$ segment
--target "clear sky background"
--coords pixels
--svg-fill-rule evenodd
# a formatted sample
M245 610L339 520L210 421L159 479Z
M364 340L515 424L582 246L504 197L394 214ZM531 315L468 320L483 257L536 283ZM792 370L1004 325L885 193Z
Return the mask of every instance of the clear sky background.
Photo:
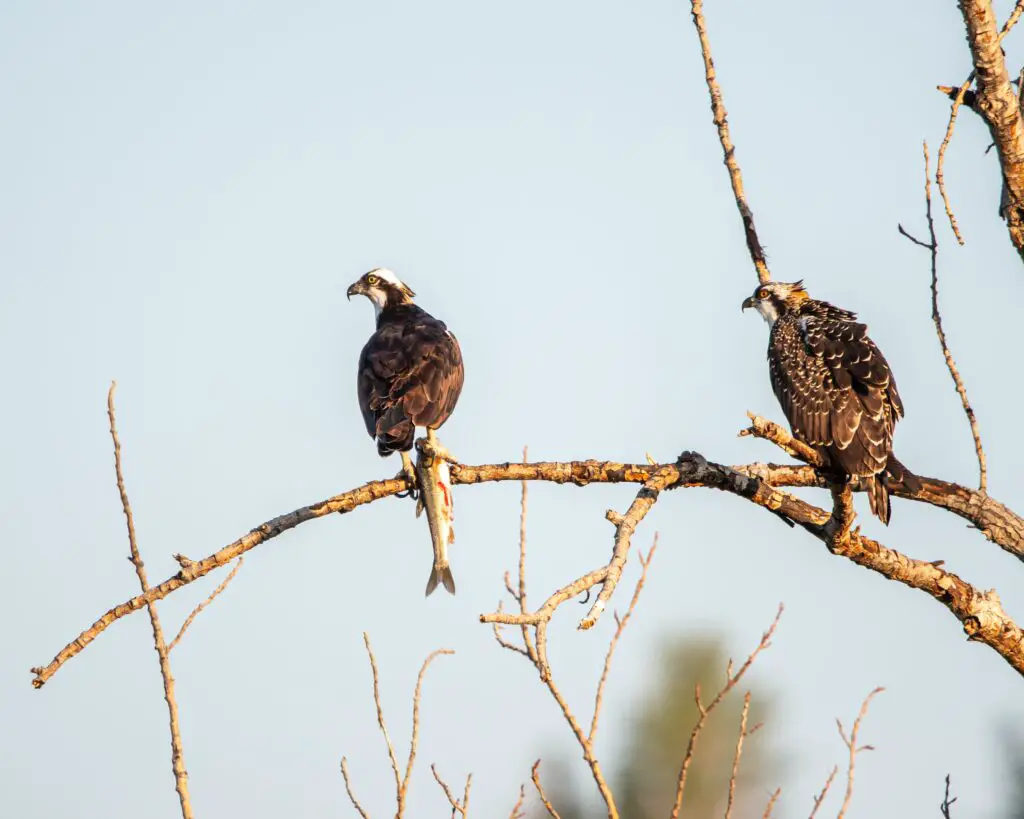
M398 459L379 460L355 401L355 360L373 325L369 304L345 300L345 287L372 266L391 266L460 337L467 387L442 439L466 463L532 458L670 459L686 448L727 464L781 457L768 443L736 438L748 408L779 419L764 363L767 327L738 306L755 284L711 118L697 39L684 2L211 3L4 3L0 9L0 344L7 395L0 408L4 554L0 680L0 788L12 817L176 816L165 707L145 613L120 621L37 693L28 674L109 607L135 594L105 417L106 388L115 377L126 474L143 554L154 583L176 572L173 553L204 557L269 518L398 470ZM347 753L357 789L375 816L390 809L390 772L376 724L361 631L375 642L393 738L405 746L414 674L429 650L451 647L426 680L421 753L411 795L413 816L445 810L428 762L454 782L472 770L477 816L507 815L537 755L578 754L553 704L524 660L498 649L477 614L493 609L516 555L519 486L495 484L457 489L456 597L422 598L430 564L427 526L399 499L307 524L253 551L233 585L196 623L173 657L193 801L199 816L351 816L337 763ZM833 719L851 720L869 689L884 684L862 735L878 749L858 762L857 816L930 816L949 772L966 815L996 819L1005 800L1000 733L1024 719L1024 682L991 649L967 643L955 618L929 598L829 555L819 543L733 496L693 489L664 496L636 535L643 548L659 529L662 543L645 597L615 664L598 752L614 768L632 703L644 694L659 639L680 630L722 629L737 657L753 647L781 600L788 607L776 639L751 676L782 698L770 738L790 758L779 815L805 816L828 770L844 757ZM921 138L938 150L949 107L934 85L962 82L971 68L957 5L916 0L872 10L862 4L713 0L705 10L748 193L777 279L804 278L812 294L860 312L895 369L908 414L895 439L902 460L921 473L974 484L974 449L930 322L927 254L896 234L897 221L923 235ZM988 446L992 495L1024 509L1018 410L1022 393L1017 340L1024 273L997 214L1000 174L981 122L965 112L947 160L947 182L968 246L959 249L938 211L944 319ZM529 582L535 600L608 558L613 535L603 510L627 508L636 488L532 485ZM940 560L980 588L997 587L1010 614L1024 619L1024 567L953 516L898 499L886 532L858 497L865 532L918 559ZM577 634L571 605L552 628L552 661L566 694L585 714L613 621ZM220 581L218 574L175 594L159 607L169 632ZM1024 60L1024 28L1005 43L1012 67ZM616 602L623 607L638 567L632 561Z

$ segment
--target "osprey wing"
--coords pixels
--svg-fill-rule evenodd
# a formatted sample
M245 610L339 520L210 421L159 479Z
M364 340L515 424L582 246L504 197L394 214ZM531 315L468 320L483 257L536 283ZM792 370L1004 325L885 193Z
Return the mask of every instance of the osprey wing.
M428 320L418 322L413 332L415 354L407 374L396 386L396 394L400 396L405 415L416 425L436 429L445 423L453 411L464 384L464 366L460 347L455 337L441 321L427 316Z
M867 327L855 321L854 314L824 305L823 313L800 318L806 345L812 356L822 361L829 374L827 389L830 406L830 425L835 453L840 466L850 475L872 475L883 471L892 448L892 435L898 415L902 414L902 406L889 366L881 352L867 334Z

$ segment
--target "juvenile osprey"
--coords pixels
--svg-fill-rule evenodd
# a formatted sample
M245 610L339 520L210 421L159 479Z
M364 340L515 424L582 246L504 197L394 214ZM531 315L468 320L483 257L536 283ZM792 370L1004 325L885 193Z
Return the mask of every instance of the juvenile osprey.
M901 482L914 489L918 481L892 454L893 429L904 410L892 372L880 350L867 335L867 326L856 322L856 314L810 298L801 281L794 283L770 282L759 286L742 304L742 310L753 306L771 326L767 356L772 386L796 438L817 449L831 469L843 475L864 479L872 512L887 526L890 518L889 479Z
M463 360L458 342L446 325L413 303L414 292L388 269L378 268L368 272L348 288L347 296L364 295L373 303L376 314L376 329L363 348L359 359L357 381L358 400L368 434L376 440L378 452L383 458L396 451L400 452L404 473L411 481L416 482L416 471L408 453L414 446L415 427L426 427L429 442L439 451L434 434L450 417L462 390L464 379ZM440 581L451 594L456 592L447 557L447 546L454 538L451 528L452 506L447 462L435 457L430 476L420 482L436 557L427 588L428 596Z

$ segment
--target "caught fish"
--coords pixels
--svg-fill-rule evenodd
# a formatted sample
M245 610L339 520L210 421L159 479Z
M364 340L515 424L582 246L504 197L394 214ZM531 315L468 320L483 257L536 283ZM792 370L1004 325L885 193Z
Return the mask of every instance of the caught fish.
M432 542L434 559L425 594L429 596L440 582L452 596L457 592L448 559L448 547L455 539L453 527L453 505L450 469L447 461L439 457L420 457L415 465L420 487L420 496L417 508L417 518L425 508Z

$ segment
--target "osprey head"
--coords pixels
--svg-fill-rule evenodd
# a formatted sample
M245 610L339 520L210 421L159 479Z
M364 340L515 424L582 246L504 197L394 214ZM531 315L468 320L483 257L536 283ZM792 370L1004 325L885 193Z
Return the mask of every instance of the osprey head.
M415 293L392 272L386 268L375 268L365 274L347 289L347 298L351 299L352 295L365 295L373 304L378 314L387 306L393 306L412 303Z
M789 283L772 281L758 286L752 295L743 301L741 309L745 310L749 307L755 308L769 325L773 324L783 313L796 311L809 297L801 280L793 283Z

